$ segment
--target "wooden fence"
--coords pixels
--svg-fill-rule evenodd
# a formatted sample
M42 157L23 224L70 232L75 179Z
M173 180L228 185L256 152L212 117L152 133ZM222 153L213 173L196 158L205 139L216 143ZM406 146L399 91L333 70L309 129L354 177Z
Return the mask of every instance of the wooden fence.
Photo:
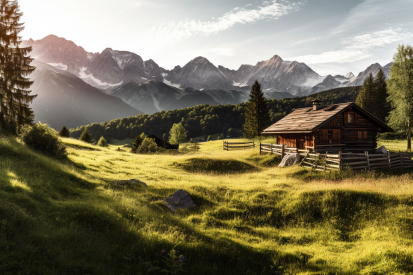
M251 149L255 148L255 143L253 142L232 142L224 141L223 144L223 150L227 150L228 151L231 149Z
M349 168L353 170L360 170L365 169L369 171L371 170L384 168L397 169L409 169L413 168L412 160L409 154L405 153L392 153L388 152L387 154L370 154L366 151L364 154L350 153L345 153L339 152L339 154L330 154L327 152L326 154L312 153L307 153L302 162L301 161L301 166L317 171L324 171L339 170Z
M280 155L282 158L288 153L297 153L301 155L301 156L305 156L307 154L308 150L302 150L295 148L286 148L285 146L276 144L266 144L260 143L260 153L264 152L274 154Z

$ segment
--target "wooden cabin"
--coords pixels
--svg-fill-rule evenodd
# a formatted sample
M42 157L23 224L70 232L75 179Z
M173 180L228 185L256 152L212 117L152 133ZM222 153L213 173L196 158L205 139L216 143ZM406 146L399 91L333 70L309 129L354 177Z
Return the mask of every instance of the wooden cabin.
M322 153L327 151L362 152L366 151L373 152L377 147L377 133L394 132L391 128L374 116L352 102L336 104L325 106L321 100L314 100L312 107L303 108L297 109L276 123L264 130L262 134L267 135L277 135L277 144L284 145L290 148L306 149Z

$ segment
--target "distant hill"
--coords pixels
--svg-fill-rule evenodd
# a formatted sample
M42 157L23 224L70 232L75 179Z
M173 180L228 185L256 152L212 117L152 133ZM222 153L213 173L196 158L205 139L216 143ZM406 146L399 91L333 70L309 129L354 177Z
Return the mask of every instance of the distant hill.
M38 61L33 63L36 67L35 72L30 76L34 83L32 87L33 93L38 95L31 106L35 114L35 122L41 121L58 130L64 126L71 128L76 127L94 122L101 122L108 121L119 118L138 115L142 113L124 102L119 98L105 94L96 88L86 83L76 76L68 72L63 71Z
M77 139L87 126L95 139L103 136L107 139L120 139L133 138L142 133L162 137L168 133L174 123L182 122L185 128L188 132L188 139L214 133L224 133L225 136L229 128L242 128L245 120L244 108L245 103L233 105L201 105L175 110L158 112L151 115L146 114L118 119L103 123L95 123L71 129L71 136ZM311 106L312 100L317 98L325 101L326 104L349 102L355 101L361 87L345 87L322 92L311 96L268 100L268 105L272 124L276 122L295 109Z

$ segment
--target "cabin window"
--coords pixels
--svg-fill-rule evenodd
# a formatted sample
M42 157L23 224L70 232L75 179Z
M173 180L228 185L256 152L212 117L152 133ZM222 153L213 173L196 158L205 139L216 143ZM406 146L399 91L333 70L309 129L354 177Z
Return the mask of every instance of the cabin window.
M348 123L350 124L351 123L355 123L354 120L354 113L349 113L348 116Z

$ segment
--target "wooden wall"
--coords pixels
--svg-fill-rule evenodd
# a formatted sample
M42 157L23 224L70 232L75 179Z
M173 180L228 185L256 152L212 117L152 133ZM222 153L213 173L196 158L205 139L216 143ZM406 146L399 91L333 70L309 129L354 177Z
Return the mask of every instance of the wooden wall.
M312 134L278 134L277 137L277 144L287 145L287 147L292 148L306 149L305 145L306 146L312 147L313 145L313 138Z
M354 152L359 151L370 151L376 149L377 145L377 133L380 129L380 126L373 121L356 110L352 108L342 114L339 114L333 118L324 126L314 133L314 138L316 149L324 148L329 149L348 151ZM326 139L326 133L328 136L328 131L333 131L333 142L331 146L328 139ZM349 123L348 114L354 114L354 123ZM332 145L337 144L337 147Z

